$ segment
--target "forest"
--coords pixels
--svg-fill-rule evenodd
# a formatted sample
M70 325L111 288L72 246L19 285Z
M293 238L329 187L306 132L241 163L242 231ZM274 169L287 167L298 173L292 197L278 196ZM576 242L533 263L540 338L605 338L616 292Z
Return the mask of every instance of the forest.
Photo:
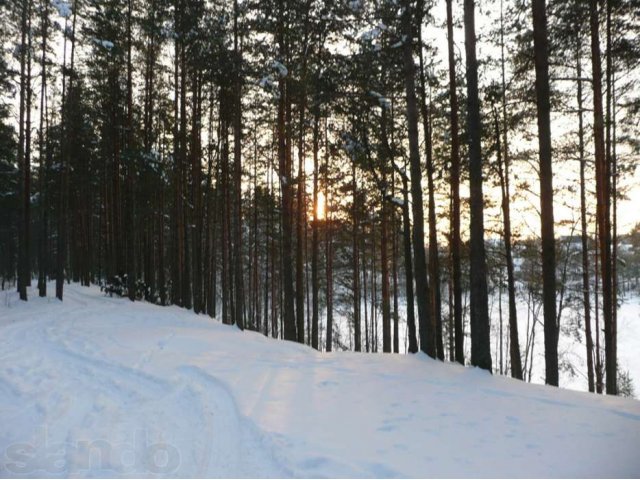
M637 166L640 154L640 0L39 0L0 0L0 281L3 289L16 289L24 302L32 291L64 301L68 282L101 286L106 295L186 308L268 336L306 344L321 351L417 353L531 381L534 330L522 330L518 305L527 304L544 334L544 379L557 387L564 363L558 350L559 338L566 329L583 341L589 391L618 395L625 379L617 364L618 310L625 297L640 289L640 225Z

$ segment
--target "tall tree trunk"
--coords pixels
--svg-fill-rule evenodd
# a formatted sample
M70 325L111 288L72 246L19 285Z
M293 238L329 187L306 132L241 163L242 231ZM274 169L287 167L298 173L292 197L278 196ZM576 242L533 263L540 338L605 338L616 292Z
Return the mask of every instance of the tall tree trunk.
M393 289L393 353L399 353L399 309L398 286L398 237L397 233L398 229L398 221L396 213L397 212L391 211L392 219L391 229L392 231L392 267ZM393 190L395 195L395 184Z
M610 170L611 170L611 180L612 224L611 228L612 242L611 274L612 278L612 310L613 338L612 342L614 351L613 355L616 359L616 369L617 367L617 322L618 300L618 276L617 272L618 262L618 235L617 230L618 226L617 213L618 183L618 172L616 146L616 103L615 76L612 82L612 101L613 105L612 110L612 150Z
M616 125L615 74L613 62L612 40L612 10L613 0L606 0L606 33L607 37L606 48L606 106L606 163L608 172L609 192L607 199L607 216L611 218L610 222L611 276L611 319L609 328L611 339L609 345L608 361L615 361L615 368L608 371L611 375L615 375L615 388L607 381L607 393L618 394L617 379L617 281L617 170L616 147Z
M182 235L183 194L182 189L182 168L180 160L179 104L180 88L180 47L181 39L177 34L174 43L174 60L173 83L174 88L173 109L174 120L172 132L173 148L173 172L172 179L174 200L173 205L172 240L171 299L172 303L182 307L181 293L182 289L182 258L183 254ZM174 23L180 26L181 20L182 4L181 0L176 0L174 11Z
M326 287L326 338L325 346L327 352L331 352L333 345L333 298L334 294L333 289L333 234L331 208L329 193L329 145L328 122L325 117L324 134L325 148L324 171L325 220L326 220L325 231L325 243Z
M382 314L383 353L389 353L392 351L391 338L391 323L390 300L389 268L388 249L388 213L387 202L383 200L381 211L381 234L380 238L381 260L381 278Z
M318 186L319 166L318 162L319 142L319 107L316 106L314 116L313 139L313 212L312 239L312 311L311 334L311 347L317 350L319 347L319 274L318 256L319 252L318 225L319 220L318 215Z
M30 56L29 47L27 37L31 35L29 31L31 3L30 1L22 1L21 22L20 65L19 110L19 121L18 150L17 154L18 164L21 175L21 185L19 190L21 194L21 213L18 240L18 263L17 267L18 279L18 291L21 300L27 301L27 270L26 266L28 251L28 235L29 195L28 186L30 166L25 153L25 137L28 133L25 127L25 116L30 108L27 101L29 84L26 72L27 64L27 56Z
M23 266L23 277L27 286L31 286L31 181L31 150L32 152L31 129L32 125L31 118L32 97L33 93L32 82L32 12L33 0L28 0L27 37L27 61L26 84L26 112L25 133L24 172L24 219Z
M235 323L240 329L244 328L244 276L243 269L242 198L242 74L242 54L239 42L238 20L239 14L238 0L234 0L234 45L235 61L234 70L235 74L234 89L234 177L234 254L235 308L234 317Z
M413 248L420 337L420 349L432 357L436 358L436 350L434 330L429 309L429 289L425 248L424 243L424 213L422 187L421 185L422 175L420 160L418 130L418 114L415 84L415 66L413 56L413 41L414 33L412 25L412 10L410 0L405 0L402 21L406 39L403 44L403 54L404 76L407 110L412 207L414 225L413 232Z
M510 208L511 195L510 190L510 155L508 137L508 122L506 92L506 77L505 70L503 4L501 0L500 11L500 30L502 107L503 148L500 147L499 125L496 125L499 157L503 155L502 161L498 160L500 168L503 216L504 224L504 238L507 273L508 306L509 322L509 345L511 372L511 377L523 380L522 365L520 351L516 302L516 293L514 267L512 248L512 240Z
M296 202L297 206L296 213L296 287L295 291L296 309L296 321L297 339L298 343L305 343L305 332L304 297L305 293L304 282L304 233L306 226L304 221L305 199L305 186L306 182L304 168L304 147L305 99L306 95L302 86L302 96L299 108L299 116L300 129L298 141L297 198ZM304 78L301 82L305 83Z
M68 112L67 99L68 92L72 90L74 71L75 37L78 1L74 1L72 9L73 10L70 63L69 72L70 72L68 86L65 81L66 75L63 73L63 84L61 117L62 129L60 152L60 161L62 165L61 178L58 202L57 250L56 269L56 297L62 301L64 285L67 245L67 230L68 190L69 162L67 156L67 147L66 132ZM63 69L66 73L66 36L65 34ZM66 31L67 22L65 19L65 33Z
M522 380L523 378L519 344L515 290L515 281L511 234L510 205L508 151L506 140L506 113L503 108L503 123L505 142L504 148L502 147L498 115L496 111L495 118L495 134L497 146L497 151L498 171L500 179L501 197L501 203L504 227L503 232L503 239L505 247L505 255L507 274L508 308L509 317L511 377Z
M278 139L279 174L281 189L281 218L282 252L282 276L284 299L283 311L284 339L296 341L297 339L294 298L293 277L293 264L291 256L292 240L292 227L291 223L292 205L292 188L290 146L290 105L289 78L281 76L279 80L279 96L277 125ZM287 46L284 32L285 28L284 21L288 4L287 0L279 0L279 7L280 14L279 37L280 58L284 60L287 56Z
M547 384L558 386L558 355L557 351L558 335L558 329L556 317L556 296L554 219L552 175L552 152L550 122L549 52L547 29L546 4L545 0L533 0L533 13L534 48L536 79L535 87L536 93L539 153L540 199L542 255L543 301L545 344L545 375Z
M599 235L601 276L602 284L602 308L605 338L605 354L606 388L607 394L617 395L617 387L616 329L613 314L613 306L611 260L610 187L610 169L605 152L604 133L604 123L602 99L602 75L599 32L599 16L597 0L590 0L591 53L592 61L594 109L594 133L596 176L597 212Z
M421 28L418 29L419 67L421 103L421 113L426 154L426 164L429 202L428 207L429 239L429 273L431 280L430 302L432 319L435 329L436 354L438 359L444 360L444 351L442 329L441 294L440 287L440 266L438 254L437 225L435 202L434 172L430 110L428 103L425 78L421 36Z
M187 80L188 66L187 47L183 41L181 45L181 53L180 60L181 64L180 87L180 119L179 123L180 133L180 155L179 159L181 166L181 173L180 182L183 198L188 198L188 185L189 171L187 141L188 118L187 115ZM182 239L182 285L181 298L182 306L188 309L192 307L191 245L190 238L192 234L191 226L193 222L193 215L188 201L182 201L182 227L181 231Z
M355 351L361 351L361 336L360 317L361 309L360 286L359 281L360 277L359 264L359 203L357 185L357 168L354 160L352 163L352 192L353 196L352 213L352 275L353 297L353 314Z
M219 92L221 96L220 103L221 107L222 125L221 129L222 135L222 146L220 175L221 203L221 254L222 260L221 279L222 303L222 319L223 323L228 324L232 323L230 308L230 273L229 244L230 240L229 223L229 160L228 121L227 100L224 99L224 91Z
M192 233L192 256L193 308L195 313L204 312L203 297L203 263L202 250L203 220L204 214L202 204L202 194L201 190L202 180L202 168L200 131L202 114L202 80L199 72L193 72L192 100L191 155L192 177L192 202L194 215Z
M128 0L127 21L127 89L126 97L127 105L126 137L127 141L126 149L127 157L127 192L126 221L127 228L126 233L127 245L126 250L127 278L129 299L133 301L136 297L136 263L135 246L137 231L135 216L135 193L134 191L136 182L135 175L134 142L133 107L133 73L132 56L133 42L132 33L133 11L132 0Z
M474 0L465 0L464 7L465 45L467 69L467 131L469 143L470 199L470 311L471 337L471 364L490 371L492 360L490 350L490 333L488 309L487 276L484 237L484 204L482 179L481 126L478 89L478 64L476 56L476 44L474 10Z
M411 227L409 209L409 197L408 178L404 173L402 174L403 190L402 219L403 219L403 247L405 271L407 314L408 344L408 353L416 353L418 350L418 344L416 334L415 315L414 308L413 267L411 245Z
M593 343L591 327L590 285L589 262L586 197L586 183L585 178L586 162L584 140L583 111L583 96L580 34L578 34L577 42L576 55L577 89L578 117L578 130L580 173L580 194L581 216L582 278L584 315L586 344L586 351L588 375L588 387L590 392L595 392L593 356Z
M41 59L40 65L41 71L40 112L40 119L38 132L39 154L39 166L40 214L40 233L38 252L38 266L39 270L38 281L39 297L46 297L47 291L47 260L48 200L47 175L46 159L49 153L48 144L49 134L46 121L47 98L47 58L46 54L48 46L49 9L47 0L43 0L41 4L41 12L42 16L41 20L42 36Z
M452 199L451 226L452 235L450 244L453 292L453 309L455 338L455 360L464 366L464 340L462 314L461 256L460 213L460 196L459 192L460 174L459 132L458 117L458 101L456 85L453 28L452 0L446 0L447 16L449 84L450 118L451 142L451 165L449 178Z
M370 351L369 313L369 299L367 291L368 279L367 271L368 271L366 240L366 232L364 226L363 229L361 242L362 262L361 268L362 274L362 282L363 288L362 295L364 306L364 320L365 342L365 352L369 353ZM417 344L413 353L417 352ZM415 323L414 325L414 339L415 337Z

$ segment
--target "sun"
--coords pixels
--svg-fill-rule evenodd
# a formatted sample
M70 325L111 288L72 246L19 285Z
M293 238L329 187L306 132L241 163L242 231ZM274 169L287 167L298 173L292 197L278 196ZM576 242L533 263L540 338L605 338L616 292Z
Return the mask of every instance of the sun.
M317 197L316 210L316 218L319 220L324 220L326 216L326 203L325 196L323 192L319 192Z

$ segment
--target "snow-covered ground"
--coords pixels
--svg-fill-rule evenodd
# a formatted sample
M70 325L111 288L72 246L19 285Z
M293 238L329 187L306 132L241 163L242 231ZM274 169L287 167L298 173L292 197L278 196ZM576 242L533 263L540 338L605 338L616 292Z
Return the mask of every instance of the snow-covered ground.
M294 343L270 340L256 333L243 332L175 307L163 308L144 303L105 297L97 288L66 287L64 303L31 295L29 303L19 302L14 293L2 292L0 310L0 476L122 476L329 477L466 476L565 477L636 476L640 474L640 402L527 384L456 365L439 363L421 355L321 354Z

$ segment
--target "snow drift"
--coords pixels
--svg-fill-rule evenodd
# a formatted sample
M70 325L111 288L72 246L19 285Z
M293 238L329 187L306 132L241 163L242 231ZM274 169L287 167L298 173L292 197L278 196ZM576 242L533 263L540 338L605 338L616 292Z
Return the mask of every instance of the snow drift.
M11 293L2 293L0 327L0 476L284 477L444 477L453 476L566 477L637 476L640 472L640 402L527 384L456 365L439 363L424 356L340 353L322 354L300 345L265 338L174 307L163 308L144 303L105 297L97 288L66 287L64 302L34 297L25 304Z

